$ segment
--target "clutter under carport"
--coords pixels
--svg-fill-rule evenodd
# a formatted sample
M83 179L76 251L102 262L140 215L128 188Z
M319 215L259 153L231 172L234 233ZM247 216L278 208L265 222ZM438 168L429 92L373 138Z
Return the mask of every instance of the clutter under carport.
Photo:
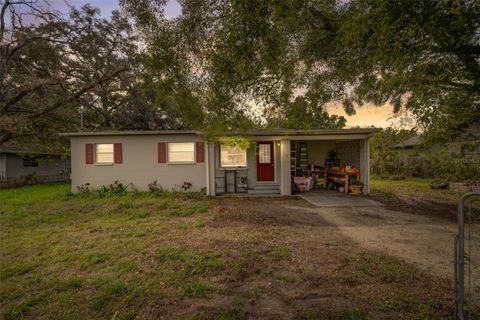
M355 194L362 194L363 185L360 181L360 171L357 166L351 165L340 165L346 161L341 161L334 150L329 151L325 160L323 166L308 163L308 155L309 151L304 143L300 143L299 167L296 166L296 153L293 151L291 155L292 161L292 191L297 192L303 192L315 189L337 190L340 192Z

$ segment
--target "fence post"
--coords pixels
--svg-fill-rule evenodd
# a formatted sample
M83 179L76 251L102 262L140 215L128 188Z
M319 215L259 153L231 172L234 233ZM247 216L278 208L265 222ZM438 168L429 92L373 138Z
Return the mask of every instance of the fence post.
M457 290L458 294L456 298L457 300L457 319L464 320L464 235L464 216L463 212L465 199L470 195L467 193L460 198L458 206L458 249L457 273L458 277Z
M480 196L480 192L470 192L463 195L460 199L458 205L458 234L456 240L458 243L456 259L457 259L455 267L456 269L456 275L458 279L455 284L456 288L455 293L456 291L456 315L457 319L461 320L465 320L465 247L464 249L465 241L465 222L464 209L465 203L467 199L473 196Z

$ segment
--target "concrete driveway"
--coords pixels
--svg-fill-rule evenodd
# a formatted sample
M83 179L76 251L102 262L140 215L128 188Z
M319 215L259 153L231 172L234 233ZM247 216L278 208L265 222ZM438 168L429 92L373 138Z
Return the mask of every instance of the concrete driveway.
M317 193L312 192L301 195L301 197L316 207L312 208L301 208L317 215L336 227L339 232L364 248L377 251L400 258L432 274L451 280L453 276L453 255L454 239L457 232L457 224L446 220L407 213L390 209L380 203L362 196L351 196L326 192ZM472 229L472 234L477 235L471 243L472 253L472 259L475 267L472 273L475 277L475 286L480 288L480 225L475 225ZM298 207L290 206L289 209L299 209Z
M300 194L299 196L311 204L317 207L372 207L383 206L383 204L379 202L375 201L363 196L356 196L338 192L330 190L320 191L313 191Z

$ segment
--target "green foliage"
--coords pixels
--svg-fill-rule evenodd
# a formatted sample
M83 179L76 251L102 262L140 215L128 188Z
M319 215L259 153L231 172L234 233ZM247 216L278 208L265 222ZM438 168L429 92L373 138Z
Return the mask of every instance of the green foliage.
M286 102L277 109L270 111L271 116L267 120L268 126L276 128L299 129L324 129L341 128L345 126L347 120L342 116L330 115L324 110L324 106L308 100L304 97L296 97L293 102Z
M295 280L295 278L293 276L285 274L281 274L277 276L277 279L281 281L287 283L296 281Z
M479 90L480 86L479 45L475 40L479 30L480 4L476 1L409 1L357 0L350 3L339 29L339 34L342 42L348 50L342 69L350 75L355 84L352 94L353 100L360 104L365 101L380 104L390 101L397 110L403 106L413 113L421 126L426 129L428 136L432 135L438 140L446 141L453 136L459 136L467 127L480 122Z
M131 183L126 185L122 184L117 181L113 181L115 182L107 186L102 186L98 189L94 190L96 196L101 197L105 197L113 195L122 195L126 193L133 185Z
M175 59L171 56L160 57L153 54L141 54L139 47L139 35L134 31L130 20L115 10L109 19L102 18L98 9L86 4L79 9L71 8L67 19L46 1L41 0L32 4L22 1L2 1L0 18L5 28L0 28L0 56L1 60L0 77L5 80L0 83L0 143L10 140L38 145L39 149L49 151L66 150L67 140L58 136L58 132L73 131L81 129L92 130L119 129L149 129L156 130L163 129L202 128L204 112L199 103L200 98L188 90L187 81L177 81L169 71ZM31 19L40 22L31 24L20 18L28 10ZM155 67L161 62L165 68L160 70Z
M292 255L292 251L289 247L285 246L275 246L269 253L269 254L275 262L276 261L281 261L286 259L290 259Z
M1 319L111 319L117 314L116 319L158 318L158 301L162 301L165 313L179 315L192 311L190 319L245 319L257 315L261 317L271 311L265 302L273 293L277 295L287 318L299 313L298 298L306 309L318 303L318 294L336 297L340 291L349 293L343 306L363 306L375 296L381 309L375 309L371 314L387 318L393 314L398 318L421 318L425 314L435 318L444 318L451 314L450 292L448 286L425 275L420 276L412 266L413 281L403 269L410 266L393 263L386 257L371 258L369 252L364 259L356 255L358 247L340 251L332 256L331 249L316 245L322 225L305 227L297 223L280 226L254 221L227 220L228 216L238 213L238 205L256 215L261 214L257 203L252 207L243 206L243 199L208 199L204 197L191 198L185 193L131 193L105 198L78 196L62 197L71 186L66 184L32 186L0 190L0 216L2 247L0 251L0 275ZM413 180L401 188L402 181L381 181L391 189L410 191L417 195L427 191L437 194L447 194L448 190L429 190L428 181ZM219 209L196 218L180 218L169 215L171 211L189 205L208 204ZM310 255L312 242L298 243L298 234L312 235L313 245L320 254ZM354 274L356 286L345 285L342 281L342 274ZM131 220L131 215L137 212L149 212L148 218ZM334 272L319 272L318 266L324 262ZM299 293L292 297L281 295L285 290ZM179 229L179 224L190 224L191 228ZM197 222L205 226L202 230L194 227ZM316 313L303 314L315 320ZM336 269L342 264L346 265L344 271ZM193 301L202 298L212 299L208 301ZM275 208L264 207L273 214ZM362 265L367 272L359 271Z
M427 161L427 165L423 176L454 181L466 181L471 180L476 181L480 181L480 159L474 158L466 158L459 155L454 155L442 152L437 152L429 155L424 161Z
M247 150L251 148L254 143L252 139L250 137L236 136L230 136L226 137L222 137L220 141L221 144L238 149L243 150Z
M211 205L207 204L200 204L198 205L192 205L184 207L179 208L176 210L172 211L171 215L173 216L182 217L187 217L200 213L204 213L208 211Z
M303 311L299 316L294 319L296 320L317 320L321 319L316 312L309 310L305 310L307 311Z
M127 20L122 17L118 11L114 11L109 21L100 17L99 10L87 5L69 12L68 18L64 18L49 5L40 1L36 3L2 1L0 13L1 24L0 33L1 80L0 89L0 142L16 139L38 144L47 150L58 148L62 142L56 134L60 131L78 129L80 125L80 108L84 114L86 128L114 127L116 123L122 123L117 119L123 116L123 107L129 108L134 97L130 93L137 81L136 76L139 66L139 57L137 47L137 38ZM27 11L33 16L29 19L39 23L28 23L20 17Z
M184 295L189 297L200 298L205 298L208 293L212 289L211 286L200 281L196 280L197 281L192 281L184 284L182 287L184 291Z
M476 180L480 179L480 164L478 158L472 157L466 157L460 153L465 150L472 151L478 150L478 141L474 140L456 140L446 144L429 145L423 141L423 136L420 137L422 140L421 144L413 148L406 150L412 153L406 155L401 153L405 151L392 148L396 145L415 135L414 130L399 130L392 128L388 128L375 134L370 140L370 157L372 173L378 175L397 175L409 177L417 177L437 179L444 179L454 181ZM451 149L462 149L460 150L449 150Z
M94 251L96 252L91 252L86 254L83 259L82 264L82 266L86 267L102 263L106 261L107 261L108 257L109 257L108 253L102 252L98 252Z
M366 103L381 105L389 103L396 112L407 109L414 115L419 127L438 140L458 135L471 125L480 122L479 97L480 77L478 36L480 9L478 1L395 1L381 0L327 1L228 1L218 0L202 1L188 0L182 1L182 15L173 21L164 18L162 8L166 2L152 2L147 5L138 0L122 0L122 5L135 19L148 45L148 52L157 62L153 71L165 74L173 84L188 84L186 90L198 99L191 104L206 111L204 122L207 129L219 133L226 129L241 128L262 122L248 120L253 112L268 119L268 125L292 128L342 127L345 119L327 116L323 107L330 101L342 101L347 114L353 114L356 108Z
M398 151L392 148L396 145L415 135L415 132L410 130L396 129L389 127L377 133L370 139L370 164L372 173L379 175L393 173L395 165L395 160L398 155Z
M246 319L245 313L242 309L242 305L238 303L236 303L231 307L218 315L218 319L221 320L242 320Z
M126 295L131 292L127 285L123 282L117 279L107 279L102 285L100 291L94 300L92 304L92 309L99 310L105 306L106 304L115 299Z
M350 309L343 312L341 318L343 320L365 320L367 319L366 312L363 308L352 308L354 309Z
M226 268L226 264L223 260L219 258L219 254L215 252L209 251L198 252L185 249L182 247L173 246L167 247L160 248L157 252L157 256L159 260L167 263L171 263L178 267L178 277L183 273L190 275L195 275L214 274Z
M445 203L451 205L458 205L458 200L462 194L448 189L440 190L432 190L430 187L431 179L410 178L399 180L380 179L377 177L373 177L371 181L371 192L374 194L380 194L389 197L410 197L424 199L440 203Z
M358 270L370 276L374 276L382 281L388 282L395 281L410 280L414 280L414 275L411 267L403 263L398 259L391 257L376 256L369 253L363 253L359 255L358 262Z
M157 180L155 180L152 182L147 184L147 186L150 192L162 192L163 190L162 186L159 184Z

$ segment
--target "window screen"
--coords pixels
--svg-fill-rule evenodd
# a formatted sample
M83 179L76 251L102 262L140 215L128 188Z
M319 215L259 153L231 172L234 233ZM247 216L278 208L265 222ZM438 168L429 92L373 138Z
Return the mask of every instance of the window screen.
M114 161L114 145L112 144L96 144L96 163L113 163Z
M221 167L245 167L247 166L246 157L246 150L242 150L242 149L229 146L227 146L221 145L221 152L220 157L221 163Z
M30 157L26 157L24 158L23 159L23 167L38 167L38 160L36 158Z
M193 162L195 161L195 157L194 153L195 149L195 144L192 142L183 142L179 143L168 143L168 161L174 163L180 163Z

